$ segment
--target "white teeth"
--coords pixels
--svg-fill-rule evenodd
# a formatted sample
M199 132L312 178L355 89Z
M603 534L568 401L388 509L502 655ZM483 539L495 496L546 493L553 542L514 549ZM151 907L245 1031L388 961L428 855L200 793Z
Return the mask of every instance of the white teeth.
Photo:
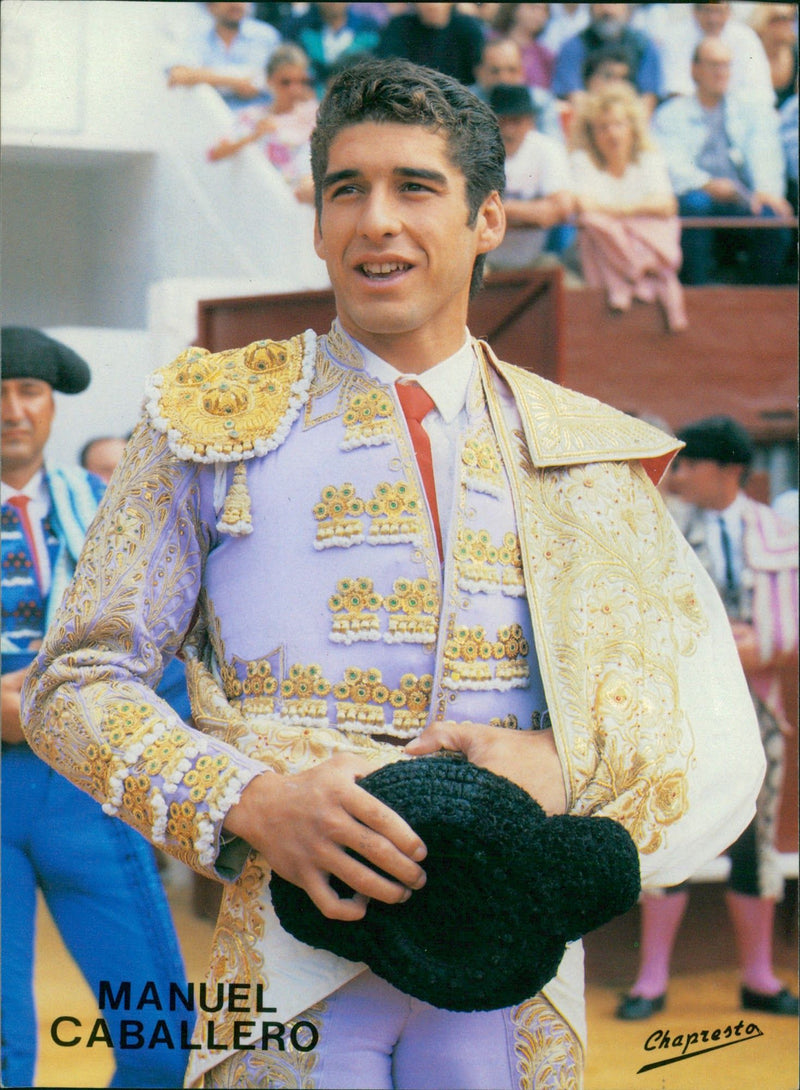
M411 267L407 265L398 263L377 263L375 264L364 264L361 266L364 272L369 276L387 275L400 270L404 270Z

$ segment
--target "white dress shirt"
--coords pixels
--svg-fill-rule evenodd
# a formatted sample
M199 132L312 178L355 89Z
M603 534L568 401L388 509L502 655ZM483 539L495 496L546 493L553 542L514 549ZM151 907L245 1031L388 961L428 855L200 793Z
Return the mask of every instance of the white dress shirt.
M46 597L50 587L51 573L49 554L42 527L42 521L50 511L51 503L49 491L46 484L43 470L39 470L22 489L14 489L4 481L0 482L0 499L3 504L7 504L12 496L26 495L30 501L27 509L34 541L33 545L36 552L36 559L42 582L42 594Z

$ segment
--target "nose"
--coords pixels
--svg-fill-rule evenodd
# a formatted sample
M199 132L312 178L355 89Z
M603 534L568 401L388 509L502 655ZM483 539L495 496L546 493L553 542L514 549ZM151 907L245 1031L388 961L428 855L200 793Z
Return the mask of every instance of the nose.
M20 421L23 415L22 408L22 400L13 388L9 388L2 391L2 424L7 425Z
M380 187L375 187L368 194L362 205L359 223L359 231L362 237L377 241L387 237L396 236L402 228L397 204L392 194Z

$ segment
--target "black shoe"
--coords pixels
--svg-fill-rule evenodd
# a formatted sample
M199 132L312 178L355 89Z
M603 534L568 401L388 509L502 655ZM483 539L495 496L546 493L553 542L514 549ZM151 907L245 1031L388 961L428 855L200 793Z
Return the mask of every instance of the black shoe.
M664 1009L666 998L665 993L653 998L647 998L639 996L628 995L623 998L616 1011L616 1018L623 1020L643 1020Z
M798 997L791 994L787 988L783 988L774 994L766 994L741 987L741 1005L743 1009L759 1011L773 1014L798 1016Z

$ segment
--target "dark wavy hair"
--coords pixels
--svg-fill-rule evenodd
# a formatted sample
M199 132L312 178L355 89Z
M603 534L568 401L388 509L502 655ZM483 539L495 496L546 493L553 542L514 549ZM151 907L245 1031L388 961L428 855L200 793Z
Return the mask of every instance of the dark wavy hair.
M473 226L483 201L495 190L502 196L505 182L505 151L496 118L488 106L458 81L437 71L400 59L382 59L370 58L348 67L331 82L319 108L316 126L311 138L311 162L317 214L321 216L323 180L327 171L329 152L334 139L344 129L364 122L395 123L420 126L444 134L451 162L465 177L469 227ZM472 297L481 286L486 255L479 254L473 268L470 291Z

